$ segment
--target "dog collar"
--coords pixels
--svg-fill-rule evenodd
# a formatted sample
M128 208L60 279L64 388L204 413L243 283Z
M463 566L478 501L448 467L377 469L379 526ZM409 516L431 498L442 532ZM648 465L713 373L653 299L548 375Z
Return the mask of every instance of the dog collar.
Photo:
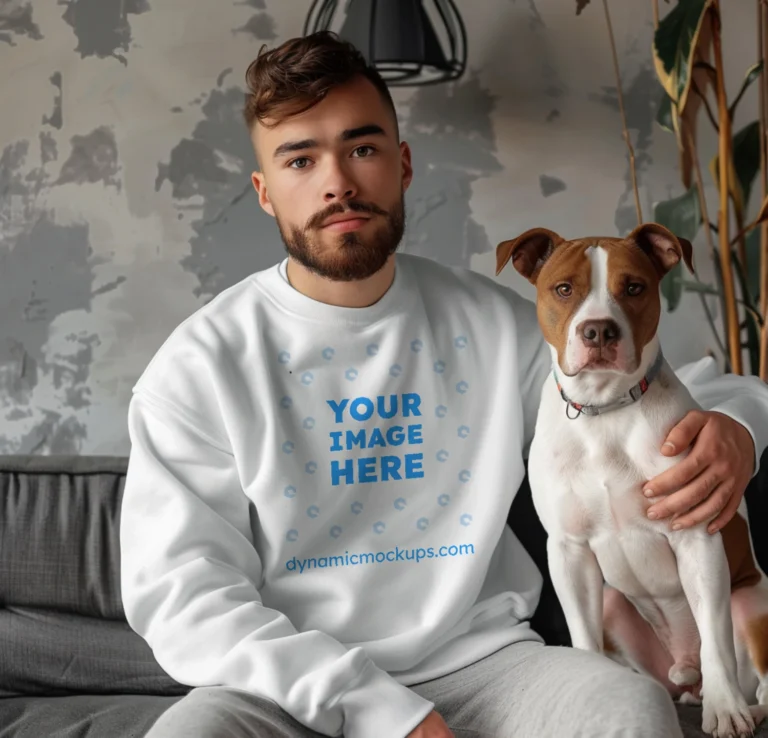
M553 375L560 393L566 404L566 416L570 419L576 419L582 414L592 416L600 415L624 407L637 401L644 395L652 381L658 376L663 360L663 355L660 349L655 360L644 377L617 401L604 405L583 405L573 402L564 391L558 379L556 372L553 368ZM577 411L576 415L569 415L569 406Z

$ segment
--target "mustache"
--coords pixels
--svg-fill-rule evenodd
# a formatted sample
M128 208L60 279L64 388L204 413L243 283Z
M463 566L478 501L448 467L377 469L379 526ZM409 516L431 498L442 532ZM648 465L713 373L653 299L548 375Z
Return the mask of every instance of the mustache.
M333 203L323 210L310 217L307 222L306 229L308 230L320 228L328 217L346 212L348 210L359 212L388 216L389 213L373 203L367 203L357 200L349 200L344 203Z

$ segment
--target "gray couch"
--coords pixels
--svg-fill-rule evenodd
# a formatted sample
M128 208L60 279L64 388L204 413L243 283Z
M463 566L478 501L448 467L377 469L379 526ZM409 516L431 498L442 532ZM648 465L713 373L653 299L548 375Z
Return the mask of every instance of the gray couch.
M107 457L0 456L0 738L141 738L159 715L191 689L175 681L158 665L146 643L125 622L119 587L119 516L127 459ZM544 533L533 510L529 488L524 484L510 512L510 523L545 574L545 589L533 625L550 643L568 646L567 628L547 575ZM762 471L747 493L751 519L768 520L768 474ZM686 736L700 736L700 707L679 707ZM754 541L764 570L768 562L765 538ZM758 735L768 736L768 727L763 726Z

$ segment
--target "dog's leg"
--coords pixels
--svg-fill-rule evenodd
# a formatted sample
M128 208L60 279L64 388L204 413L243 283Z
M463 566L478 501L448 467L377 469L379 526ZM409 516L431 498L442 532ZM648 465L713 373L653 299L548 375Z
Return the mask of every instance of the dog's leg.
M731 605L730 576L727 559L720 534L709 535L702 525L669 535L669 541L676 555L680 580L697 625L701 640L701 658L703 715L702 730L719 738L734 735L754 735L755 721L738 686Z
M739 588L732 593L732 611L737 641L746 648L754 670L759 680L756 691L756 698L759 704L768 706L768 585L764 580L757 585Z
M603 653L603 577L596 558L586 541L582 542L562 534L549 535L547 543L548 560L553 586L563 609L571 638L573 647L595 652Z
M681 687L669 680L668 674L675 661L662 643L651 624L623 594L611 586L605 586L603 600L604 622L604 639L606 655L613 658L617 655L634 669L647 674L664 684L672 697L676 699L682 694Z
M685 595L675 597L661 598L655 601L643 600L640 611L650 622L672 657L673 661L668 673L669 680L689 692L691 698L698 698L701 690L701 639L694 616Z

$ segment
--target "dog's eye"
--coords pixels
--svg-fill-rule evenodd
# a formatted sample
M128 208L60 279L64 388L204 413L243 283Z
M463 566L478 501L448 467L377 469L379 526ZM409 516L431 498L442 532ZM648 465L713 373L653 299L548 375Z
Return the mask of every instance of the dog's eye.
M637 296L642 293L644 289L644 285L637 283L629 283L626 289L627 295L632 296Z
M556 286L556 291L558 295L565 298L570 297L572 293L572 286L567 283L563 283Z

